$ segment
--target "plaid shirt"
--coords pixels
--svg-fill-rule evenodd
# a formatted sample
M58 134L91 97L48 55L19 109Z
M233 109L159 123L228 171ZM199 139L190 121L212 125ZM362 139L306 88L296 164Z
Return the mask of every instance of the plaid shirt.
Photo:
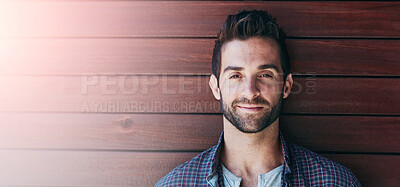
M284 169L282 173L282 179L281 184L286 187L297 186L336 186L345 187L350 186L355 187L361 186L360 182L349 169L339 164L300 146L288 143L286 143L281 132L280 133L280 137L284 159ZM156 183L156 187L198 186L205 187L224 187L223 181L222 170L220 162L220 154L223 144L223 133L222 133L217 145L203 152L194 158L177 167Z

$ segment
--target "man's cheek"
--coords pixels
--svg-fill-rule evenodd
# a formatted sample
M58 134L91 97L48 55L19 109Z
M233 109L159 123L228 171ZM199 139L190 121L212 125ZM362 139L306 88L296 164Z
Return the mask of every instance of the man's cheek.
M277 81L276 81L272 84L268 86L270 87L268 87L271 91L272 92L275 94L281 94L283 88L283 84Z
M278 84L270 83L272 84L267 84L263 85L262 90L261 88L261 92L265 95L267 95L272 96L277 95L281 93L281 89L279 85Z
M239 86L238 84L231 83L227 85L226 92L227 95L233 95L238 92Z

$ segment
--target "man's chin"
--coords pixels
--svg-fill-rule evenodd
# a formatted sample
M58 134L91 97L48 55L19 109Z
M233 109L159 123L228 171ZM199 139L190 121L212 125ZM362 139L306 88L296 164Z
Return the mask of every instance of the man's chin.
M247 134L255 134L261 132L263 130L265 129L247 129L247 128L245 129L241 128L236 128L241 132Z
M240 131L244 133L256 133L260 132L266 128L268 126L262 126L266 124L264 124L260 123L248 122L244 125L242 124L238 125L240 124L234 124L235 127Z

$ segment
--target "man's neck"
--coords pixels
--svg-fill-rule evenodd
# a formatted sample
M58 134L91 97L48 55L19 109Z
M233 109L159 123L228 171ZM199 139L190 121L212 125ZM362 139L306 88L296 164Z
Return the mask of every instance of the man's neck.
M224 144L221 156L221 161L227 169L236 175L242 178L252 178L256 177L260 174L264 174L281 165L284 163L279 136L279 118L269 126L262 131L257 133L244 133L238 130L224 117Z

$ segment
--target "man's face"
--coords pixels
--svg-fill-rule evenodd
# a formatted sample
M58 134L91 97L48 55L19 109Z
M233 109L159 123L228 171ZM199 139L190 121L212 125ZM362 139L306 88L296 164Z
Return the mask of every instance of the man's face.
M221 51L221 71L219 80L221 109L225 118L239 130L245 133L256 133L261 131L267 127L277 119L279 115L281 103L283 98L283 73L280 62L279 47L277 43L272 39L268 38L252 38L242 41L236 39L225 44Z

